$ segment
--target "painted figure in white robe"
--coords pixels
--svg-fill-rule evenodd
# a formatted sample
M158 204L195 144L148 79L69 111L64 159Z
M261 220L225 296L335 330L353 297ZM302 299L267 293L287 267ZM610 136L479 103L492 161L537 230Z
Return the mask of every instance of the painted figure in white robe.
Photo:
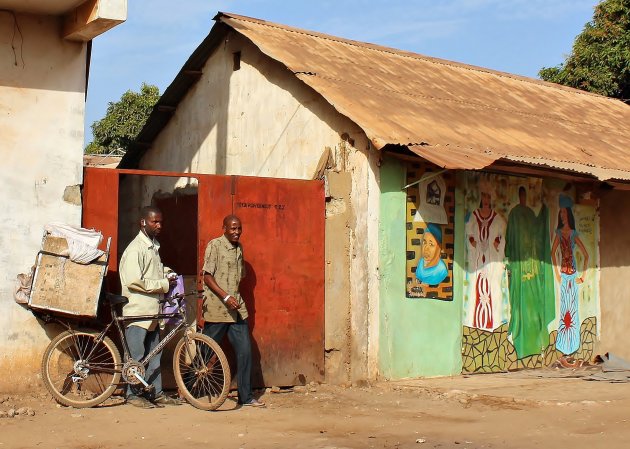
M492 331L504 322L502 310L503 304L502 281L505 275L504 255L506 222L504 218L492 208L492 190L488 183L482 181L479 186L481 199L479 207L471 213L466 224L466 233L469 287L466 320L466 326Z

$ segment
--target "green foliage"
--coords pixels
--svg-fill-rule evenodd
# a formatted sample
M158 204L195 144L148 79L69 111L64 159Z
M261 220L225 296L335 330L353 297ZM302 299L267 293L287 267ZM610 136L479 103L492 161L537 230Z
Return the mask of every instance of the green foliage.
M105 117L91 125L94 141L87 145L85 149L85 154L106 154L126 151L142 129L154 106L160 98L159 87L143 83L139 93L129 90L122 95L119 101L109 103Z
M572 51L563 64L555 67L541 69L539 75L543 80L561 84L611 97L618 98L626 101L630 100L630 0L604 0L595 7L593 20L586 24L581 34L576 37Z

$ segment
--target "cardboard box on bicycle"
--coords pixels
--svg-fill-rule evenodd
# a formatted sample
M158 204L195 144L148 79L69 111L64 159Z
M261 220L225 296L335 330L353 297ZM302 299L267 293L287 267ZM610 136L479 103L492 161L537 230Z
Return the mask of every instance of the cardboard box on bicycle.
M108 250L101 257L86 265L73 262L68 255L68 245L65 238L55 237L45 234L43 238L41 250L38 252L31 293L28 304L31 309L81 317L96 317L103 279L107 271Z

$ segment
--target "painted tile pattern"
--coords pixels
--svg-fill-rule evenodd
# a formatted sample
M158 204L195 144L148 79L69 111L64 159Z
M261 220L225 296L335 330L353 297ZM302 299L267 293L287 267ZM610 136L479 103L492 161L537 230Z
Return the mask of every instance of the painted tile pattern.
M557 350L555 344L558 331L553 331L549 336L549 342L542 353L518 359L514 346L509 340L507 331L508 325L504 324L492 332L464 326L462 346L463 366L462 373L488 373L525 369L531 369L549 366L563 356L562 352ZM595 317L585 319L581 326L580 332L581 340L580 349L572 356L577 359L591 360L594 354L594 348L597 331L597 321Z

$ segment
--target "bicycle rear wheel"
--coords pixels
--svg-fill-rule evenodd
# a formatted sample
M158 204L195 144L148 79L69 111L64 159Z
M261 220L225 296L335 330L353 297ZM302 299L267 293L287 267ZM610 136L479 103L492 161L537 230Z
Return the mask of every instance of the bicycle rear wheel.
M182 338L175 347L173 362L174 376L181 395L194 407L204 410L215 410L223 404L228 394L231 381L231 376L227 359L219 345L213 339L198 333L193 333L192 335Z
M103 402L113 394L120 380L121 357L113 341L107 336L100 342L96 340L100 333L88 330L69 330L63 332L53 339L45 351L42 362L42 378L46 387L56 401L64 405L79 408L93 407Z

